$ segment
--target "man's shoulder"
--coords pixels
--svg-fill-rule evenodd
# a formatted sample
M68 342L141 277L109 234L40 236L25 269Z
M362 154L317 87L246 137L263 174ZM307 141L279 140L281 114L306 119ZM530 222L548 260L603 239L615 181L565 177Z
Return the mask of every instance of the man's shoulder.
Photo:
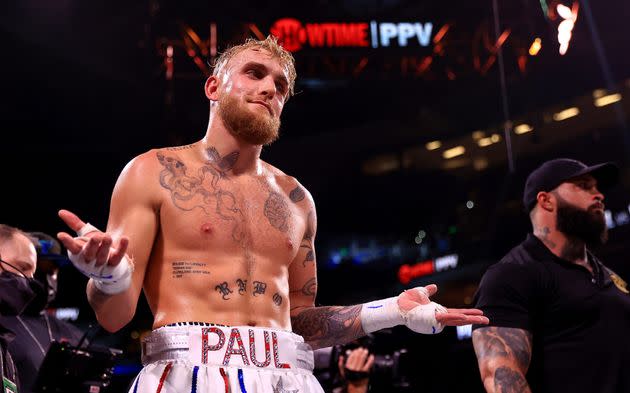
M265 162L266 167L270 175L278 186L287 193L292 202L297 203L305 200L313 202L312 196L306 187L305 187L299 182L297 178L287 174L274 166Z
M510 250L497 262L488 268L488 272L502 273L506 274L510 273L515 274L536 274L544 270L543 264L533 258L523 243L521 243Z

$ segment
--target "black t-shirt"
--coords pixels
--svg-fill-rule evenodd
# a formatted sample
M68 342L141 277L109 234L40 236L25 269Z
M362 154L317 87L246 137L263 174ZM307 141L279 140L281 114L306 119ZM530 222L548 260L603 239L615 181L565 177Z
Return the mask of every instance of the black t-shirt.
M21 385L20 393L31 393L33 388L38 371L44 359L44 354L40 348L40 345L46 352L50 344L50 340L47 326L43 314L38 316L26 315L19 316L20 318L39 342L39 346L17 317L0 317L0 325L10 328L16 338L9 343L8 347L18 372ZM77 345L82 335L81 330L74 326L53 316L48 315L52 336L55 341L67 341L74 345Z
M527 374L527 379L534 393L551 392L595 392L599 393L630 392L630 297L623 281L589 253L589 260L593 269L593 275L585 268L557 257L537 238L530 234L525 241L513 249L499 262L489 268L482 279L475 297L476 307L481 309L490 320L490 326L525 329L533 334L531 365Z

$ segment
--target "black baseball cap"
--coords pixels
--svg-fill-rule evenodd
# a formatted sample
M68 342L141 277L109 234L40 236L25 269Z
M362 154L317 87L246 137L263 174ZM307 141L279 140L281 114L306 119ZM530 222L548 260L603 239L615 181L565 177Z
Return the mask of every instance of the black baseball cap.
M544 163L530 174L527 179L523 195L523 203L527 212L530 212L536 204L537 200L537 194L542 191L548 192L554 189L567 180L583 175L588 174L592 175L598 182L598 189L602 191L616 184L619 176L619 169L615 164L610 162L589 166L577 160L565 158L561 158L548 161Z

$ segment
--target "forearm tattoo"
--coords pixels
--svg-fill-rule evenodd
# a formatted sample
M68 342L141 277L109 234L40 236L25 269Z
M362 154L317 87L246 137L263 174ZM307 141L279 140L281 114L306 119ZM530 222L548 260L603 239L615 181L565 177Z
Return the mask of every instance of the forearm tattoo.
M532 334L522 329L498 327L485 327L473 331L473 344L480 365L485 364L503 364L494 371L493 382L496 392L529 392L529 387L524 377L530 365L532 350Z
M314 349L326 347L338 344L343 344L365 335L360 320L361 305L345 306L314 307L296 308L293 312L291 319L293 332L302 336L306 342L310 344Z
M494 393L522 393L531 392L529 386L522 373L511 368L505 366L496 368L494 380Z

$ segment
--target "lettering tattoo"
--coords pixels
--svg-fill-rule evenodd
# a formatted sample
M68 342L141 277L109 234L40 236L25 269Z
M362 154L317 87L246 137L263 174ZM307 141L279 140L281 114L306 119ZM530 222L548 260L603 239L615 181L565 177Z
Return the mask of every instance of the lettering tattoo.
M548 248L552 250L556 248L557 244L549 239L549 235L551 231L549 227L537 227L539 228L535 228L534 233Z
M175 156L166 155L161 152L157 152L156 157L163 168L160 173L159 182L162 187L170 192L172 202L176 208L186 211L200 209L207 215L215 214L220 219L228 222L231 227L231 238L242 247L249 272L253 270L254 257L251 248L252 240L245 224L245 216L234 194L223 187L223 181L229 179L229 173L237 162L240 153L236 150L222 157L214 147L210 147L205 150L206 162L195 172L191 171L184 162Z
M237 279L236 282L238 286L238 291L239 295L244 295L246 292L246 288L247 280L239 279Z
M321 307L311 307L297 308L293 310L291 319L293 330L296 334L303 336L305 341L311 345L314 349L345 343L365 335L359 318L362 305L355 305L346 307L339 306Z
M307 251L304 261L302 262L304 267L309 262L315 262L315 256L313 248L314 224L313 212L310 211L307 218L307 223L305 232L299 248L305 248Z
M272 226L282 232L287 232L289 228L288 223L290 217L290 213L288 205L284 197L277 192L271 191L264 205L264 214L267 218Z
M289 197L292 202L295 203L302 201L305 197L305 192L303 188L299 185L297 185L294 189L290 191Z
M280 294L279 293L275 293L272 299L273 301L276 306L280 306L282 304L283 300Z
M223 301L224 300L230 300L229 295L234 292L230 288L229 290L228 284L226 281L215 286L215 290L219 292L222 296Z
M496 369L494 377L494 391L497 393L520 393L531 392L529 386L522 373L506 366L503 366Z
M173 261L172 264L172 278L178 279L183 277L186 275L209 275L210 273L207 269L207 264L200 262L178 261Z
M253 281L254 290L253 292L253 296L258 296L256 295L264 294L266 290L267 284L263 282L257 281Z
M302 295L315 298L317 289L317 282L315 277L312 277L305 283L303 287L297 290L294 290L290 292L292 293L301 293Z

